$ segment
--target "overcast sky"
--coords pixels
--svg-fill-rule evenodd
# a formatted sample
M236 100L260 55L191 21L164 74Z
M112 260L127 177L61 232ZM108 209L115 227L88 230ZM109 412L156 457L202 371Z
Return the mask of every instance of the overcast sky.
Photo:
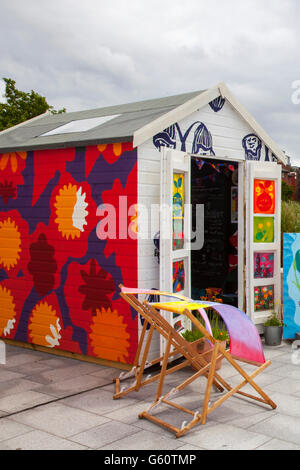
M297 80L300 91L300 0L83 0L0 0L1 22L0 77L14 78L17 88L26 91L33 90L43 95L56 109L66 107L68 112L206 89L224 80L235 95L280 146L295 160L300 164L300 104L293 103L291 94L296 93L295 103L300 100L300 93L292 88Z

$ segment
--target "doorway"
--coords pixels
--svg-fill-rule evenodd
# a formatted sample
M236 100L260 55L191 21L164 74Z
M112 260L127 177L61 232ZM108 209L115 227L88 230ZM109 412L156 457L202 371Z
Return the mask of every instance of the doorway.
M192 222L193 233L198 230L196 218L196 205L201 203L204 207L204 244L202 248L191 251L191 289L192 299L204 297L208 300L214 300L214 296L226 303L238 307L238 225L238 208L239 190L238 163L226 160L216 160L192 157L191 166L191 202L193 207Z

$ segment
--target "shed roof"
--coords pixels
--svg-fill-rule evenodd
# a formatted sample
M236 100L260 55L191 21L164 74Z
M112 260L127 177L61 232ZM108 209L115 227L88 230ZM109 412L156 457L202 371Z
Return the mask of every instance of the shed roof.
M281 163L287 164L287 158L282 150L257 122L253 117L232 94L225 84L222 82L207 90L198 91L167 97L96 109L54 115L47 113L8 129L0 132L0 153L19 151L24 151L81 146L96 145L117 142L126 142L133 141L133 146L137 147L161 131L201 108L220 96L226 99L237 112L249 125ZM86 130L80 130L76 132L66 132L65 128L61 134L59 128L68 124L85 120L103 117L111 117L108 121ZM48 133L58 128L58 133Z
M72 112L55 115L47 113L8 129L0 133L0 153L19 150L36 150L48 148L62 148L81 145L94 145L104 143L126 141L132 141L135 132L181 105L202 93L200 90L195 92L187 93L174 96L108 107L93 109L85 111ZM104 123L85 131L67 132L48 135L43 134L50 132L72 122L97 118L108 116L117 116Z

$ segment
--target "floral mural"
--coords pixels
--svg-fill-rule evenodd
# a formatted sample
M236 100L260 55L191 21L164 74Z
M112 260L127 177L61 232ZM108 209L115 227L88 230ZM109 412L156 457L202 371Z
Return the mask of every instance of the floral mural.
M136 315L119 296L119 283L137 286L137 153L129 142L77 148L0 154L0 337L100 358L129 364L133 362L138 340L138 325ZM129 210L123 217L123 224L132 237L102 240L97 235L97 226L101 220L96 208L106 203L113 204L119 219L119 197L126 198Z

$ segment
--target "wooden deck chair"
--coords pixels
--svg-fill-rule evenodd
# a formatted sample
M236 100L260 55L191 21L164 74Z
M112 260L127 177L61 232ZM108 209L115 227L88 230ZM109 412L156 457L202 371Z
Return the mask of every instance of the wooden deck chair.
M170 349L167 354L158 357L148 362L148 357L151 343L154 331L156 331L168 341L170 331L173 330L168 322L153 308L150 309L137 299L135 295L158 295L182 301L187 299L183 296L166 292L127 288L121 285L120 286L121 291L120 295L144 320L136 354L132 369L128 372L123 372L114 380L116 385L115 390L114 399L118 399L123 397L133 391L138 392L143 387L161 379L161 370L153 376L149 374L145 376L147 369L153 366L162 364L165 359L164 376L168 375L180 370L196 362L194 349L184 338L174 330L172 335L176 338L171 341L173 350ZM185 362L173 366L166 369L167 365L172 357L176 356L187 350L192 351ZM199 358L198 369L204 366L207 366L206 353ZM202 312L205 324L211 334L210 324L205 311ZM125 385L121 387L120 383L132 378L135 380L128 386ZM214 380L214 386L220 390L224 389ZM208 375L207 368L204 372Z
M265 359L259 335L254 325L244 313L232 306L217 304L209 304L218 312L225 322L230 336L230 351L223 348L220 341L215 340L192 313L200 304L180 301L176 302L158 303L150 305L145 302L145 310L149 317L158 317L157 309L185 315L190 319L195 328L199 329L212 346L213 353L210 363L203 365L197 355L193 354L190 348L179 340L176 333L166 326L163 336L168 337L158 388L155 399L151 406L139 415L140 418L145 418L174 432L177 438L181 436L198 424L205 424L208 415L232 396L237 394L271 406L274 410L277 406L260 387L254 382L254 378L269 366L271 362ZM174 342L187 360L199 366L197 371L165 395L161 395L170 347ZM171 398L197 379L200 375L204 375L208 378L201 412L188 409L174 402ZM155 416L151 413L159 406L164 404L176 408L192 416L190 422L183 422L180 429ZM244 379L237 385L233 387L222 378L221 373L216 371L216 363L219 357L224 357ZM212 404L210 403L212 384L221 385L225 390L223 395ZM237 361L242 361L257 366L256 370L249 375ZM248 383L257 391L258 396L240 391ZM160 328L163 329L163 321Z

